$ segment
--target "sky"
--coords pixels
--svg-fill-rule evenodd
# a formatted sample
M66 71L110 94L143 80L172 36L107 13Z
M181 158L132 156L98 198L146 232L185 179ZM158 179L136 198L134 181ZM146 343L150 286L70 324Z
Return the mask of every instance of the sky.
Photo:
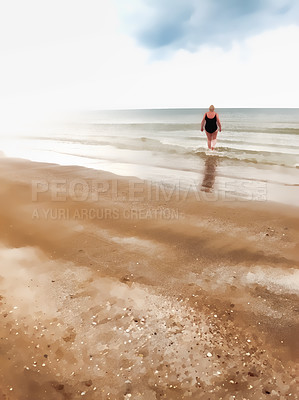
M299 57L298 53L299 33L299 6L296 0L85 0L10 0L0 4L0 92L1 120L10 123L36 117L53 110L152 108L171 108L176 107L205 108L212 104L219 108L226 107L299 107Z

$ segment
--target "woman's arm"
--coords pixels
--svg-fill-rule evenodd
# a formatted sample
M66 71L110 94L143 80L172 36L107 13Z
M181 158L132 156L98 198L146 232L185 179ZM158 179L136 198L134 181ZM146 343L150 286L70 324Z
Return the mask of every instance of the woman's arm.
M220 120L218 115L216 112L216 118L218 127L220 132L221 132L222 129L221 126Z
M201 123L201 131L203 132L206 120L205 121L206 114L205 112L203 119Z

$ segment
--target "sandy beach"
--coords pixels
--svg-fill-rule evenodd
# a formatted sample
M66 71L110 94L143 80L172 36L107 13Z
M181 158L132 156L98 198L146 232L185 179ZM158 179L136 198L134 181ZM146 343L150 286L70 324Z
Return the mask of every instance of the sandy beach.
M0 400L121 399L186 399L221 400L298 399L299 319L298 295L299 291L299 229L298 208L262 201L237 201L233 199L217 199L205 191L172 190L132 177L125 177L81 167L39 163L2 157L0 161L0 305L1 309Z

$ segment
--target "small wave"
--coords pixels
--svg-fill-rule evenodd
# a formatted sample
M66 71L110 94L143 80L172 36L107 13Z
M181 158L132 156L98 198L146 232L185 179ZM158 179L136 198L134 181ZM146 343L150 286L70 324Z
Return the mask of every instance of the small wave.
M173 131L171 132L180 131L200 131L200 123L141 123L129 123L107 124L98 123L94 124L87 124L94 129L99 130L109 130L126 131L130 130L131 131L148 131L152 132L161 131Z
M150 138L145 136L137 137L115 136L103 136L99 138L89 137L91 138L78 138L56 137L57 138L45 137L39 139L44 140L48 140L54 143L53 150L56 141L65 145L87 146L85 152L89 152L89 148L95 147L91 151L96 151L96 146L101 146L117 150L140 151L146 151L162 155L177 155L185 157L197 157L206 158L208 154L209 156L218 157L223 160L257 164L274 165L293 167L299 168L298 157L295 152L295 154L284 153L284 147L281 148L282 152L272 151L276 149L269 146L269 150L259 150L236 148L228 146L218 146L213 153L208 153L206 147L205 140L198 140L199 146L188 146L188 142L176 143L172 143L164 138ZM245 147L245 143L241 143Z
M228 127L225 129L232 131L230 132L252 133L279 134L283 135L286 134L295 135L299 135L299 129L297 128L273 128L269 127L267 128L255 127L251 127L247 126L242 128L231 126L232 127Z
M106 140L102 138L98 139L90 138L92 139L83 139L85 140L75 138L70 140L65 138L42 138L45 140L49 140L66 144L75 144L87 146L109 146L116 149L122 150L145 151L149 151L161 153L174 154L186 154L186 147L181 146L177 144L166 143L158 139L154 139L146 137L137 137L137 138L118 136L107 136ZM190 146L188 149L190 150Z
M256 164L273 165L277 165L287 167L294 167L294 157L293 155L286 157L286 154L282 153L278 153L261 151L261 152L252 150L240 151L239 149L235 149L224 147L218 148L212 152L208 152L204 149L197 149L189 153L197 156L201 158L205 158L208 156L217 157L222 160L226 160L240 162Z
M102 123L80 124L83 126L87 126L93 129L98 130L114 130L121 131L125 130L136 131L149 131L153 132L158 131L196 131L200 132L200 123L192 123L188 122L184 123L155 122L144 122L142 123ZM280 134L284 134L299 135L299 128L281 127L266 127L245 125L241 127L228 123L225 129L232 132L259 133ZM223 123L225 124L225 120Z

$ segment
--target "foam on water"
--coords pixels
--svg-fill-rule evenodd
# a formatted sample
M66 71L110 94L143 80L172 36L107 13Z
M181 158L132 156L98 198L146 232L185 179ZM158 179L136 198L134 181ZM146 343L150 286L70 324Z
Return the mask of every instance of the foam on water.
M267 268L257 267L254 272L248 272L243 279L244 283L251 284L256 284L264 286L269 290L274 292L281 293L281 292L299 294L299 270L295 269L288 269L288 270L277 268Z
M239 265L238 268L227 266L219 266L207 271L204 271L201 275L197 275L196 282L201 286L210 288L216 291L222 292L226 290L226 285L240 285L249 288L254 285L261 286L274 293L281 294L287 293L294 294L299 294L299 269L288 269L276 268L268 266L254 266L250 267ZM206 279L212 280L207 283L205 281ZM194 278L194 277L193 273L190 275Z

